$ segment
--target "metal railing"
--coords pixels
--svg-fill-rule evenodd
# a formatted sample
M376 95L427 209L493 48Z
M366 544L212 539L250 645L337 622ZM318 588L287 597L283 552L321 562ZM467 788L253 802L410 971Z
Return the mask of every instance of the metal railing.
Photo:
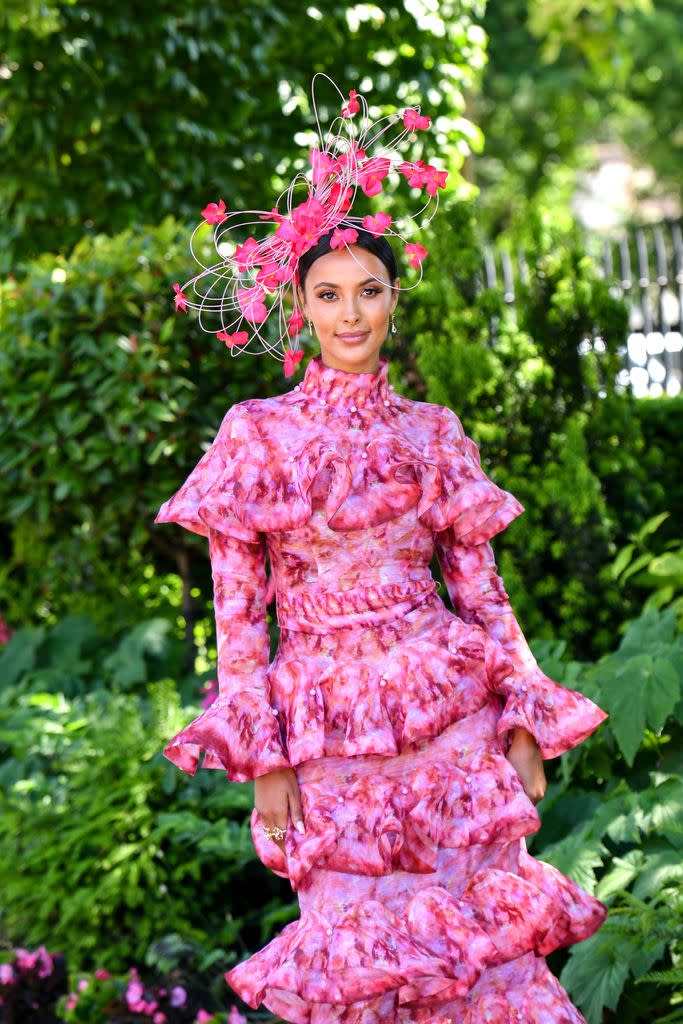
M651 226L625 229L620 236L611 239L585 234L585 250L595 261L612 294L626 301L629 313L629 333L619 351L623 363L618 382L630 387L635 395L677 395L683 387L683 233L681 221L667 221ZM487 288L502 288L503 298L515 318L516 286L529 280L529 263L520 249L513 257L507 249L488 244L484 247L481 282ZM495 342L496 323L490 327ZM599 338L588 341L594 344Z

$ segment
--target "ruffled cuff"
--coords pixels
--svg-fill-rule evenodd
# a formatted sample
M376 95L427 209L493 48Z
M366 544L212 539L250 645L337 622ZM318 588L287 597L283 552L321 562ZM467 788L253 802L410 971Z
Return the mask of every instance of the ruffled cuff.
M609 717L604 710L580 692L558 684L538 669L524 678L526 682L518 682L516 677L504 682L499 691L506 701L497 725L497 732L499 736L521 727L534 737L544 759L554 758L579 745Z
M290 767L281 737L277 710L269 705L260 694L244 690L233 696L226 694L219 695L210 707L179 732L163 750L164 756L179 768L192 775L196 774L200 752L204 752L203 768L225 770L228 780L235 782L246 782L274 770Z

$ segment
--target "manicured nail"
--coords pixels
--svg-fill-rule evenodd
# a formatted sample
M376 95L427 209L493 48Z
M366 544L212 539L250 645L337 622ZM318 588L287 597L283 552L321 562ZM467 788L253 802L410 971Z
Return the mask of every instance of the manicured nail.
M297 821L295 826L297 830L301 833L305 833L305 827L303 821L299 820L300 821Z

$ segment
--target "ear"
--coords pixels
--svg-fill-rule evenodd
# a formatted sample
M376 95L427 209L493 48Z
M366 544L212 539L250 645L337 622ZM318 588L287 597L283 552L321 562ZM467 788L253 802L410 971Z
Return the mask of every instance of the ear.
M400 292L400 277L397 277L393 283L393 289L391 307L391 314L395 311L397 305Z
M299 305L304 315L307 320L309 317L308 310L307 306L302 289L299 285L296 286L297 292L297 296Z

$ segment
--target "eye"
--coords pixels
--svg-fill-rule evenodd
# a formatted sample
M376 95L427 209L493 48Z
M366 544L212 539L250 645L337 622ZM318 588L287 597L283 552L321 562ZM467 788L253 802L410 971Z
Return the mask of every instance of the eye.
M373 286L367 286L364 290L364 292L374 295L380 294L381 290L380 288ZM318 297L326 301L326 296L331 296L334 298L336 293L330 290L318 293Z

